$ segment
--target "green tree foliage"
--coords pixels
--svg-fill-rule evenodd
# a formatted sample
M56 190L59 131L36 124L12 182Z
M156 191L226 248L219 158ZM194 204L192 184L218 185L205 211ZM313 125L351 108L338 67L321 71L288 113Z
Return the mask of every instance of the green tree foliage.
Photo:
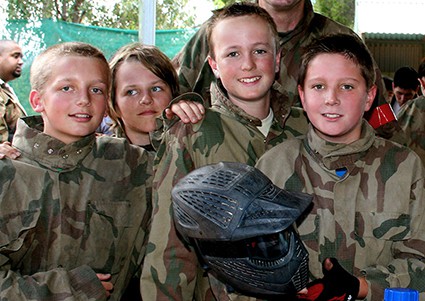
M90 25L106 27L137 30L138 26L139 0L117 0L111 5L107 6L107 1L93 0L7 0L6 11L8 19L23 19L35 21L41 19L46 18ZM193 11L186 7L188 0L181 0L177 1L169 0L157 0L156 14L157 18L157 29L167 29L193 27L195 22Z
M319 13L320 13L332 19L333 20L345 25L353 29L354 25L355 9L355 0L316 0L314 4L314 10Z

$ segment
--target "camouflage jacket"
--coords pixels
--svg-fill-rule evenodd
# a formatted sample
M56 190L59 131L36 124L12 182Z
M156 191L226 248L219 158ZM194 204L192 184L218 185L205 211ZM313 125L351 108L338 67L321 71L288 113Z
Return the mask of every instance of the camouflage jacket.
M20 103L15 94L5 88L3 82L0 87L0 142L11 141L13 137L16 127L17 120L21 117L26 116L26 112Z
M298 97L297 82L298 78L300 61L303 48L317 38L327 34L336 33L343 33L356 35L351 29L332 20L324 16L314 12L310 0L305 0L304 17L295 29L289 32L279 33L281 49L280 74L278 80L285 92L280 100L285 103L301 105ZM209 98L209 91L210 83L216 80L208 63L207 56L209 51L206 34L206 21L195 34L173 59L173 63L178 69L180 88L181 93L192 91L201 94L207 101ZM380 103L386 103L380 70L377 68L377 82L380 92Z
M408 140L406 145L417 153L420 157L425 166L425 96L421 96L411 100L402 107L397 116L399 124L404 133Z
M147 234L151 214L152 176L152 160L143 149L129 144L123 139L90 135L74 143L67 145L37 130L42 118L37 116L19 120L13 144L23 154L19 160L0 159L1 184L0 189L0 281L1 285L0 298L6 300L106 300L106 293L95 273L109 273L115 289L108 300L119 300L130 280L140 269L146 246Z
M423 216L425 209L424 169L419 158L414 152L403 146L375 136L372 128L364 121L361 139L348 145L328 143L320 139L311 128L305 138L287 140L262 156L256 166L266 174L277 186L293 191L302 191L315 195L313 208L299 221L299 233L309 252L309 268L313 278L322 277L321 262L328 257L335 257L351 273L357 276L364 275L369 283L369 292L367 300L382 301L384 287L409 287L423 292L425 288L423 284L423 276L425 272L425 220ZM345 167L348 171L340 177L335 172Z
M213 107L207 110L204 119L196 124L185 124L180 121L166 129L162 142L158 150L155 164L154 197L153 217L148 247L143 269L141 283L141 291L143 300L178 300L182 301L193 300L248 300L248 297L226 293L222 284L217 281L217 288L213 286L211 290L208 277L203 277L203 271L198 267L198 263L195 253L189 250L178 237L175 230L172 217L170 192L176 182L191 171L204 165L227 161L241 162L254 165L257 159L268 149L289 137L298 136L307 131L307 121L300 108L280 108L283 110L274 109L274 121L266 138L256 127L261 125L261 121L247 114L228 99L217 85L212 84L212 91ZM274 99L273 104L278 103Z

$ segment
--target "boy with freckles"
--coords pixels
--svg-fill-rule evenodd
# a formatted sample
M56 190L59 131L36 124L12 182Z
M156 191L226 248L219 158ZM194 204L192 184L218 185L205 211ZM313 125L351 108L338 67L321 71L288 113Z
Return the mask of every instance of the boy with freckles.
M143 300L247 300L251 297L241 295L229 289L222 283L210 276L205 276L199 264L194 251L187 248L176 232L172 217L171 189L177 181L194 169L205 165L226 161L241 162L253 165L266 150L290 137L300 135L307 130L307 121L300 108L292 109L289 104L285 105L278 101L280 86L274 82L279 69L280 54L276 26L273 20L265 10L255 4L247 3L235 3L215 13L208 26L208 39L211 51L208 58L209 63L218 81L211 85L212 107L206 111L205 118L197 124L188 125L178 122L171 125L166 131L156 157L154 186L155 190L153 219L148 248L141 279L141 291Z
M418 155L406 147L376 136L372 128L363 118L364 112L370 110L376 91L372 57L362 41L356 37L341 34L319 38L307 48L302 58L298 88L303 107L311 123L306 136L287 140L265 153L255 165L278 186L291 191L301 191L314 195L313 206L306 216L298 221L299 234L309 253L309 270L314 281L300 297L306 300L350 300L366 298L373 301L382 300L385 287L407 287L418 290L424 301L423 275L425 271L425 224L423 216L425 209L425 171Z

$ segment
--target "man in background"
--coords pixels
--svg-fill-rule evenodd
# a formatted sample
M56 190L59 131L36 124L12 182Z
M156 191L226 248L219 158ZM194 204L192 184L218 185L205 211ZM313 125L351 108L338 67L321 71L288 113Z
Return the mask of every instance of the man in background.
M391 104L392 108L397 116L402 107L410 100L416 98L419 88L419 77L417 71L413 68L409 66L405 66L396 70L394 74L393 87L394 95L391 100Z
M16 127L16 123L19 118L26 115L25 109L22 106L12 88L8 83L13 80L21 76L23 61L23 56L21 47L14 41L10 40L0 40L0 142L10 141L11 143Z

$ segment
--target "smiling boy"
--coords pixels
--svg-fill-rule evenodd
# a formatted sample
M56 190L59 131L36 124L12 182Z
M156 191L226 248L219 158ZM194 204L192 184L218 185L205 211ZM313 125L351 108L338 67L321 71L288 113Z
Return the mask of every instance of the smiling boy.
M32 64L30 102L33 108L40 116L27 117L19 121L12 145L19 150L21 156L15 160L5 159L0 161L1 182L0 187L0 270L1 298L12 300L105 300L120 300L130 280L139 271L145 251L145 239L151 211L152 158L141 147L130 145L126 140L107 137L96 137L95 131L103 118L108 99L111 79L108 63L100 51L89 44L72 42L52 46L39 55Z
M178 180L196 168L222 161L240 162L254 165L256 161L265 151L288 137L300 135L307 129L307 120L300 109L291 109L289 105L284 106L279 101L280 86L275 83L275 76L279 69L279 49L277 31L273 20L265 10L254 4L246 3L235 3L217 12L210 21L208 31L208 39L211 51L208 60L218 82L211 85L212 108L208 109L204 119L197 124L188 125L178 122L169 127L165 133L163 141L157 153L155 178L154 211L148 250L142 274L141 291L144 300L224 300L223 298L236 298L240 300L247 300L251 297L241 295L233 291L211 276L206 277L197 260L195 252L188 249L176 233L172 217L171 189Z

